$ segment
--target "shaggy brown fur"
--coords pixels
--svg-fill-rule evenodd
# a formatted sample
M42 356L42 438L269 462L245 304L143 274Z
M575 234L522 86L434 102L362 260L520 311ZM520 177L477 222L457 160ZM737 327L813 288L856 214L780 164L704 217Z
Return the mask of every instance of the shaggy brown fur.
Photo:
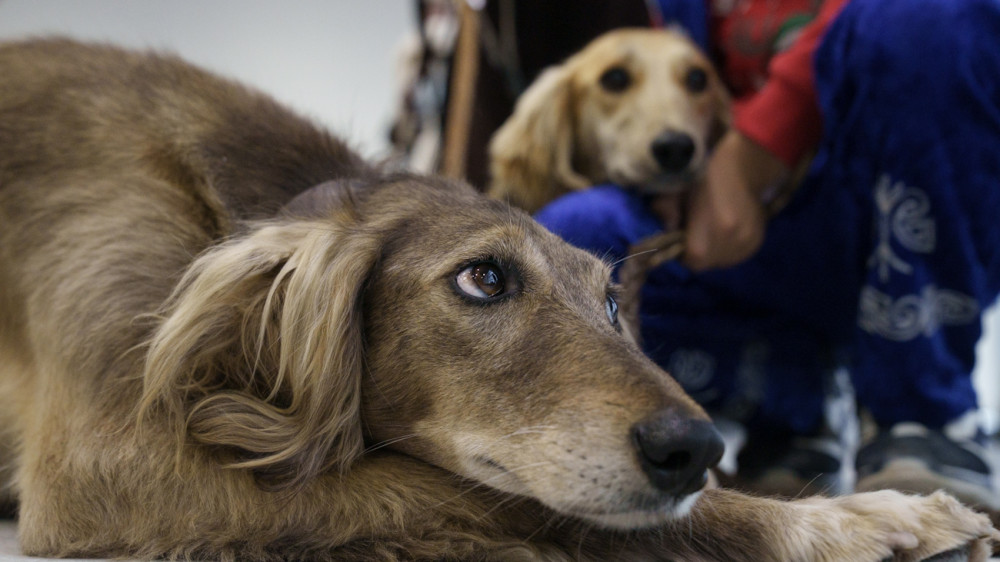
M730 102L728 93L707 57L684 34L677 30L619 29L600 36L568 60L545 71L519 99L514 112L496 133L490 143L491 174L490 195L534 212L558 196L606 181L654 194L675 195L691 187L702 171L710 148L728 127L730 120ZM672 147L670 139L690 141L690 153Z
M717 460L717 440L701 410L616 327L607 265L549 235L525 215L457 183L374 171L338 141L257 94L166 57L54 40L0 46L0 358L0 476L19 503L20 544L27 554L50 556L190 557L200 559L875 560L894 555L909 561L969 542L981 560L993 535L989 522L942 494L921 499L890 492L784 503L715 489L699 492L705 469Z

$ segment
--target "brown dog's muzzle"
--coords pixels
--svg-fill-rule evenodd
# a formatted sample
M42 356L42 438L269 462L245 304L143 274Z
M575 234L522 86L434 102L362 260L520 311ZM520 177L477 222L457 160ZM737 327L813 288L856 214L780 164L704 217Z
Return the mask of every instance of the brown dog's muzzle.
M640 464L654 487L668 494L682 496L694 493L703 488L707 481L707 470L716 466L721 459L724 449L724 442L711 421L681 416L671 409L661 411L634 425L631 430L632 441L637 451Z

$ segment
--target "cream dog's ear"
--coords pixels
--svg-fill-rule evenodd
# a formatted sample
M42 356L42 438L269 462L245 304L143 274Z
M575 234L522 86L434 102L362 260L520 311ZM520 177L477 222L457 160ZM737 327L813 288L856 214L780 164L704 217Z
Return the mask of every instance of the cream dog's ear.
M281 221L214 248L197 259L184 276L164 311L164 318L148 346L140 420L146 429L157 420L168 419L178 438L178 456L189 439L220 451L229 467L251 469L264 488L277 489L293 487L330 468L345 470L364 450L360 414L360 394L363 360L361 305L363 286L378 256L379 240L352 228L349 211L344 211L345 220Z
M573 167L575 126L574 107L567 69L562 65L545 70L520 97L513 113L493 137L490 144L491 182L489 193L492 197L508 201L532 213L557 197L569 191L588 187L592 183Z

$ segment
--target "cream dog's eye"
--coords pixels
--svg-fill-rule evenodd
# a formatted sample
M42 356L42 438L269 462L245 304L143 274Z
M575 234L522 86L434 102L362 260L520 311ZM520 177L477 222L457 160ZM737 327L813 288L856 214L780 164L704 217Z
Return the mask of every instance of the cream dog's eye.
M468 266L459 272L456 278L456 284L459 289L468 296L483 300L493 298L504 294L506 286L505 276L500 267L495 264L487 262L480 262Z
M685 77L685 86L691 93L699 93L705 90L708 85L708 73L703 69L698 67L694 67L689 69Z
M599 80L602 87L606 90L612 92L620 92L626 89L631 83L631 77L629 73L625 68L616 66L605 71L601 76Z

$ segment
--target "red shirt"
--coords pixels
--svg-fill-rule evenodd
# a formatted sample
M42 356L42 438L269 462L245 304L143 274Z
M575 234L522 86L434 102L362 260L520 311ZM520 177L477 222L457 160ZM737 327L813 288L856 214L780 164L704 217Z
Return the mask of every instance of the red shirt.
M813 73L813 55L825 31L847 0L824 0L820 6L818 0L710 0L712 12L712 35L722 73L734 94L734 127L765 148L792 168L818 144L822 127L816 96Z

